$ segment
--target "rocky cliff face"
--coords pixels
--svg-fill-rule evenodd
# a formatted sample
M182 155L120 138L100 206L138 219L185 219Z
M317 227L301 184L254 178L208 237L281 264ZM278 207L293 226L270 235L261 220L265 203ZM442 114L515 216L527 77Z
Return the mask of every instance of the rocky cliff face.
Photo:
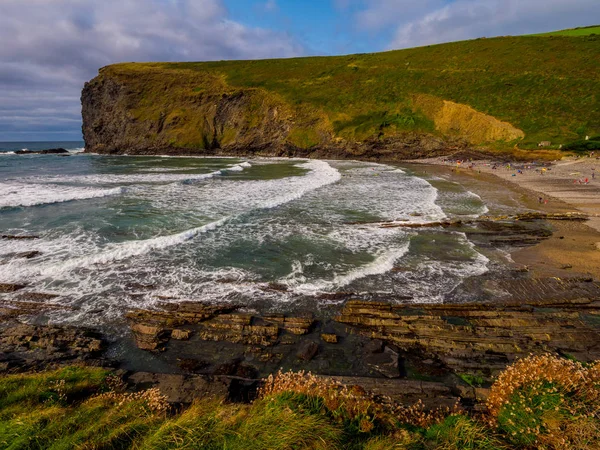
M230 86L219 76L203 72L152 69L145 64L143 71L114 65L102 69L96 78L85 84L82 95L83 133L87 151L108 154L252 154L266 156L288 156L377 159L394 160L441 155L466 146L466 141L459 138L445 139L427 133L407 132L389 136L381 134L360 142L345 140L336 136L328 117L319 111L302 105L293 105L269 91L259 88L235 88Z

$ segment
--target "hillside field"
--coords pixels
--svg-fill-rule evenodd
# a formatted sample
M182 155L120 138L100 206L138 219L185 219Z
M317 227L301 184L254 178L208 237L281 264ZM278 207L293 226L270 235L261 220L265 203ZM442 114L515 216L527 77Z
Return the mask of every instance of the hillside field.
M249 133L260 133L261 142L283 142L305 149L348 143L382 140L412 133L447 138L462 138L475 145L485 145L493 149L511 148L534 149L542 141L550 141L553 148L600 134L600 37L589 33L593 28L564 31L568 36L559 35L486 38L381 53L265 60L169 63L124 63L105 67L86 89L100 89L108 79L126 87L127 93L117 103L132 125L113 124L115 130L99 138L96 132L113 119L108 115L86 119L86 110L111 109L102 93L90 93L90 108L84 107L84 134L92 147L98 143L110 147L117 136L123 146L141 134L149 145L204 149L250 145Z

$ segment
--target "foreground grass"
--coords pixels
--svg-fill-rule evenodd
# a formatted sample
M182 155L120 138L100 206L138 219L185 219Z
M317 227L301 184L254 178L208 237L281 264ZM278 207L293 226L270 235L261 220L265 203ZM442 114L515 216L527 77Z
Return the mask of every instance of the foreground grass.
M73 367L35 374L5 376L0 379L0 448L5 449L275 449L496 449L519 448L568 449L595 449L600 447L600 363L584 366L576 362L547 356L525 358L507 369L492 387L487 413L477 416L450 410L425 411L420 406L404 407L375 400L359 389L343 387L304 373L277 374L267 380L259 398L252 404L231 404L215 399L201 399L182 411L173 411L157 390L131 394L124 391L125 385L103 369Z

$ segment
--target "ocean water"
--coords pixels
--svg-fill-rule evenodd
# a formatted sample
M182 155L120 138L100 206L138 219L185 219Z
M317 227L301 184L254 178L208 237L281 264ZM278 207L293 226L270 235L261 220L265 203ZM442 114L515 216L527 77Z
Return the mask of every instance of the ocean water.
M367 297L377 295L398 301L442 302L465 277L485 274L491 262L462 233L436 229L380 228L381 221L427 222L456 217L476 217L488 211L480 197L455 183L428 181L401 167L367 162L290 159L103 156L81 153L83 143L47 143L0 143L0 234L40 236L34 240L0 240L0 283L27 283L26 291L58 294L51 302L70 307L52 314L51 320L91 325L120 320L129 309L185 300L241 303L250 308L284 311L305 304L317 309L340 301L329 293L350 292ZM23 147L31 150L63 146L72 152L69 156L47 155L17 155L10 153ZM16 258L14 254L36 250L42 254L30 259Z

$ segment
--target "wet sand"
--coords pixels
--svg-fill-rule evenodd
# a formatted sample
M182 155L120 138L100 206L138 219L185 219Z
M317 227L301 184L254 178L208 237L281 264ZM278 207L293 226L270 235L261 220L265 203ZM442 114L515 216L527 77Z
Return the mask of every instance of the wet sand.
M411 162L422 170L450 180L454 179L482 197L493 213L494 204L499 204L519 210L526 209L547 212L559 212L580 211L590 215L590 220L583 222L551 221L554 233L552 237L535 246L516 250L510 254L516 264L527 266L534 277L559 277L590 276L596 279L600 278L600 160L585 157L565 159L554 163L521 163L511 164L510 169L504 164L492 161L475 161L472 169L468 161L458 165L443 158L435 158Z

